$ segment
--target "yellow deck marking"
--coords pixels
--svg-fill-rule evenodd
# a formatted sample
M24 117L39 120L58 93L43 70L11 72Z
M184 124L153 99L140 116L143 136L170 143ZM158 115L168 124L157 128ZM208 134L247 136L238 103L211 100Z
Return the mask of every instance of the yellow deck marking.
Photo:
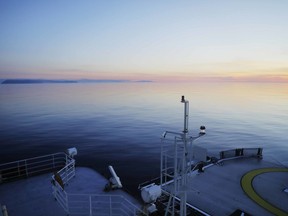
M246 194L253 200L258 204L267 210L276 215L281 216L288 216L288 213L282 210L271 204L265 200L255 192L255 191L252 184L253 179L258 175L269 172L288 172L288 168L261 168L263 169L259 169L253 170L247 173L242 177L241 181L241 185Z

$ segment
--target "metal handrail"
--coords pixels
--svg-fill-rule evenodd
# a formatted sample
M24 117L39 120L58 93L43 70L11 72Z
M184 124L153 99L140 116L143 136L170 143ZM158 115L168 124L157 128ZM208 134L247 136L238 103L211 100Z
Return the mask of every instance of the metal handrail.
M102 215L100 214L107 215L113 215L115 214L120 215L137 215L137 213L144 213L137 207L126 198L120 195L109 195L89 194L67 194L69 202L68 208L69 214L73 214Z
M55 198L66 212L67 214L71 215L84 214L92 216L93 215L107 215L111 216L116 215L146 215L145 213L123 196L119 195L85 194L78 194L68 193L62 188L58 182L55 182L55 186L53 186L53 193Z
M60 186L59 179L57 182L55 174L52 176L52 180L53 184L52 187L54 196L64 210L67 214L72 215L83 214L92 216L97 214L97 216L102 214L111 216L116 215L146 215L145 213L123 196L119 195L88 194L79 194L67 193L64 188L68 183L75 175L75 160L67 156L67 161L65 166L60 170L56 173L61 177L62 182L63 180L64 187Z
M76 214L84 213L88 215L101 215L97 208L101 207L102 211L111 216L116 215L146 215L140 209L123 196L119 195L110 195L88 194L68 194L65 190L56 180L54 174L52 177L53 186L52 184L53 195L67 214ZM65 153L56 153L47 155L0 164L0 183L10 181L18 178L29 177L49 171L58 171L56 173L60 176L64 186L75 176L75 160ZM82 208L86 205L89 208ZM84 201L80 200L84 197ZM82 210L82 212L78 210Z
M27 177L35 175L44 173L44 172L56 170L65 166L66 162L66 154L64 153L56 153L52 154L26 159L0 164L0 183L9 181L20 178Z
M248 156L248 157L252 156L256 156L260 158L262 158L262 156L263 148L235 148L237 149L232 149L220 152L220 159L224 159L235 158L243 156Z

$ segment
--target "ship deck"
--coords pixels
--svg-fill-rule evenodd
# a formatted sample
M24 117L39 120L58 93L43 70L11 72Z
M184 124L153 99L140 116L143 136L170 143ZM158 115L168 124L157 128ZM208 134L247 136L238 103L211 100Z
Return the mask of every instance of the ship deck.
M52 173L45 174L7 183L0 184L0 204L6 206L8 211L9 216L18 216L22 215L41 216L66 216L67 214L57 201L53 197L51 185L51 179ZM108 181L101 175L92 169L83 167L76 167L76 175L65 188L65 192L73 194L97 194L102 195L106 194L113 195L121 195L134 204L139 207L139 203L127 193L122 190L116 190L105 192L103 190Z
M188 176L187 201L190 204L198 208L203 210L209 214L215 216L232 215L236 210L240 210L251 215L288 215L288 193L283 190L288 187L288 168L256 158L238 158L225 161L219 164L208 167L201 173L194 172ZM173 187L173 182L165 186L165 190L171 191Z

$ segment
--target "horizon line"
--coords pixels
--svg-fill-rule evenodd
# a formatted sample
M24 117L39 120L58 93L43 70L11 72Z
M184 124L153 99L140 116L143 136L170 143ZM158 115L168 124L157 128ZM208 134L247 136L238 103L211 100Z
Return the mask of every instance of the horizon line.
M0 78L1 84L6 81L28 81L26 82L33 81L39 81L39 82L43 81L49 82L49 81L53 82L57 81L68 82L72 83L73 82L77 83L77 82L81 83L82 82L113 82L117 83L126 82L139 82L146 83L144 82L163 83L168 83L175 82L183 83L188 82L186 83L192 82L190 83L197 82L220 82L251 83L288 83L288 79L255 79L256 78L250 79L247 77L238 78L230 77L198 77L196 78L188 79L184 80L184 79L179 80L175 79L176 80L170 79L159 79L155 80L151 79L138 79L140 80L134 79L106 79L84 78L75 79L63 78L65 79L61 78L62 79L56 78L48 78L50 79L44 78Z

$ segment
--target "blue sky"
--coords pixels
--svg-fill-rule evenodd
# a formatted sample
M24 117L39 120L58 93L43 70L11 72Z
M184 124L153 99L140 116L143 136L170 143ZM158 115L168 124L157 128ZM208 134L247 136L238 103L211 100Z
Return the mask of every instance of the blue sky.
M288 0L246 0L230 1L226 0L188 1L109 1L40 1L6 1L0 0L0 78L55 78L76 79L80 78L103 79L149 79L158 81L208 79L217 79L273 81L288 81L288 76L288 12Z

